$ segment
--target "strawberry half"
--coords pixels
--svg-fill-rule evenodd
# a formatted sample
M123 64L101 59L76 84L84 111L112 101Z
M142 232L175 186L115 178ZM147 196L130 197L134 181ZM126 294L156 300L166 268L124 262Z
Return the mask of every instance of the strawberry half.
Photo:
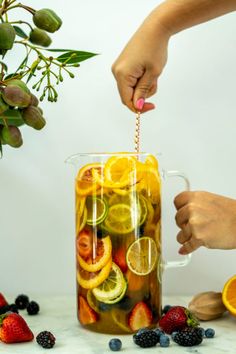
M98 314L91 308L83 296L79 296L78 312L78 316L81 324L84 325L90 324L96 322L98 318Z
M147 327L151 325L153 317L150 309L144 302L140 302L135 305L130 314L128 320L129 327L130 327L132 331L136 331L141 328L143 327Z
M0 308L5 306L9 304L8 303L2 293L0 293Z
M129 269L128 268L126 261L126 253L124 249L123 248L119 248L115 253L113 257L113 261L117 264L123 273L127 273L125 272Z
M33 333L32 332L25 321L19 314L15 313L7 313L5 314L0 316L0 340L6 343L12 343L23 342L32 341L34 337Z
M180 331L187 326L191 327L195 327L200 324L199 323L198 321L189 310L184 307L180 306L174 306L170 308L170 309L159 321L159 325L160 327L165 333L170 334L175 331Z

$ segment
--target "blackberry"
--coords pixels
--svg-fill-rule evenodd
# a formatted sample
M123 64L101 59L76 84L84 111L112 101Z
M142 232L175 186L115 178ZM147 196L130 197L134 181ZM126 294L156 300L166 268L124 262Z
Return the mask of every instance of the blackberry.
M159 336L152 330L145 330L140 333L141 334L136 333L133 337L134 343L139 346L143 348L153 347L154 346L158 343L159 339Z
M18 298L15 299L15 303L17 307L17 308L21 310L26 309L27 306L29 302L29 297L23 294L20 295L16 297Z
M0 310L0 315L3 314L5 314L7 312L11 312L18 313L18 309L16 305L14 304L9 304L11 305L6 305L1 307Z
M52 333L48 331L43 331L39 333L36 338L37 343L43 347L43 348L48 349L52 348L55 344L56 339Z
M38 314L38 313L40 309L39 305L34 301L31 301L27 306L27 308L26 308L29 315L34 315Z
M176 333L173 339L176 343L182 346L192 346L199 345L202 341L203 339L202 332L201 328L197 327L187 327L182 330Z

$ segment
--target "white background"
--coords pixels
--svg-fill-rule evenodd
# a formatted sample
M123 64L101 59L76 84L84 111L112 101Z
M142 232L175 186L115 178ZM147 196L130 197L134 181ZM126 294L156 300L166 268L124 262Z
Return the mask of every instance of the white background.
M74 219L73 168L63 163L67 156L80 151L129 151L133 149L134 115L121 104L110 67L127 41L145 17L159 2L154 0L84 1L65 1L51 0L49 5L64 19L62 29L53 35L53 47L71 48L96 52L101 54L81 65L74 80L67 78L59 89L59 101L55 104L44 102L42 106L47 120L47 127L41 133L23 126L24 146L17 150L6 147L0 166L0 291L4 293L29 293L62 294L73 293L75 289ZM142 117L142 150L162 153L162 166L167 169L179 169L187 174L194 190L206 190L236 198L236 142L236 14L234 13L176 35L170 42L168 63L159 83L159 91L153 100L158 108ZM218 251L201 249L195 252L192 262L187 268L166 271L164 278L164 292L173 294L178 293L192 294L207 290L221 290L227 279L235 273L236 251ZM175 226L172 202L174 195L182 190L183 185L177 181L171 180L165 186L163 248L166 256L178 259L176 238L177 230ZM20 51L6 57L15 69L24 52ZM48 1L29 0L27 4L36 8L48 7ZM14 13L25 14L23 10ZM26 13L25 18L31 18Z

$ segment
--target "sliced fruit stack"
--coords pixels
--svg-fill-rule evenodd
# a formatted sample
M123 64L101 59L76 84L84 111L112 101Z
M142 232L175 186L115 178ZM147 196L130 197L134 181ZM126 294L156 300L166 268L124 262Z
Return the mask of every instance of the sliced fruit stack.
M158 163L152 155L148 155L144 162L139 161L136 156L123 153L109 157L105 163L94 163L83 166L79 171L76 180L76 232L78 296L78 314L81 324L89 325L99 321L99 330L106 332L108 327L113 327L125 333L134 331L143 326L150 326L157 316L151 312L158 312L158 295L159 287L156 278L156 273L160 258L160 177L158 171ZM108 312L110 317L105 317Z

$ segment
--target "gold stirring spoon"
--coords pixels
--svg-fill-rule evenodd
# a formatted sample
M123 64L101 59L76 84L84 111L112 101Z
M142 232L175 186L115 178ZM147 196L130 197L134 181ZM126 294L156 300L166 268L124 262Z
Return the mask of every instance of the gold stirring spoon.
M139 110L136 114L135 131L135 152L138 153L140 152L140 120L141 114Z

